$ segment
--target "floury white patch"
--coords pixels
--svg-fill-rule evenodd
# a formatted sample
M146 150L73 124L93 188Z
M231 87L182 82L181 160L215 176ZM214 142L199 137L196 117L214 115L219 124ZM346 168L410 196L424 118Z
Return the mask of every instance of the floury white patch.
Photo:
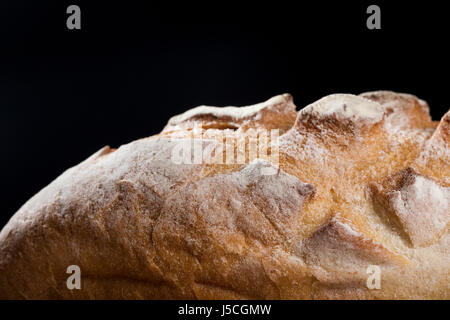
M212 307L196 306L189 306L188 304L184 304L186 305L184 306L179 307L178 314L181 315L202 315L206 317L207 318L211 315L212 309Z

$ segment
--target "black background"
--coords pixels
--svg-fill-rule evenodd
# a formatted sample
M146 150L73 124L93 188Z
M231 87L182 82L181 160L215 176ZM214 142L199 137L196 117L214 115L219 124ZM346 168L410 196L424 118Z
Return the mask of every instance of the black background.
M280 93L291 92L299 109L325 95L338 92L355 93L371 90L386 89L415 94L429 102L433 118L437 120L449 109L447 95L449 67L448 31L447 12L436 2L371 2L339 3L316 1L312 4L275 2L249 2L211 1L207 3L177 2L152 3L145 5L106 2L95 4L75 0L50 3L31 0L27 3L3 0L0 5L0 98L1 176L0 227L34 194L68 168L78 163L105 145L116 147L136 139L158 133L170 117L200 104L224 106L254 104ZM382 12L382 30L366 29L366 9L369 4L379 4ZM66 7L74 3L81 7L81 30L67 30L66 25Z

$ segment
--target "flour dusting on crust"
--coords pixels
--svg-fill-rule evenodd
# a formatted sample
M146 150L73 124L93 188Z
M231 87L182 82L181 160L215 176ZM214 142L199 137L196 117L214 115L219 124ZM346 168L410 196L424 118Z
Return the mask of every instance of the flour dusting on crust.
M171 118L168 123L170 125L176 125L198 116L210 115L219 118L228 117L237 120L247 119L260 120L261 118L261 111L265 109L272 109L276 105L288 103L292 101L292 97L287 94L276 96L262 103L244 107L236 107L232 106L224 107L200 106L189 110L184 113Z
M311 117L321 118L334 117L339 120L349 120L356 124L373 123L379 122L383 117L384 111L381 105L377 103L364 98L349 94L334 94L325 97L309 105L300 111L301 119L307 121Z

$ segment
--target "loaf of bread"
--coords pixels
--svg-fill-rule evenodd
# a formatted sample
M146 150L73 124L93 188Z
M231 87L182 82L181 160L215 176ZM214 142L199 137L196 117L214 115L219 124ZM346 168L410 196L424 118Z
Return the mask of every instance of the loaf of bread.
M431 120L427 103L411 95L378 90L360 95L338 94L327 96L297 111L290 94L277 96L263 103L246 107L198 107L172 118L160 134L113 149L105 147L78 165L68 170L33 197L14 215L0 233L0 299L450 299L450 238L448 230L450 218L450 111L439 122ZM77 266L81 285L77 287L69 286L70 266Z

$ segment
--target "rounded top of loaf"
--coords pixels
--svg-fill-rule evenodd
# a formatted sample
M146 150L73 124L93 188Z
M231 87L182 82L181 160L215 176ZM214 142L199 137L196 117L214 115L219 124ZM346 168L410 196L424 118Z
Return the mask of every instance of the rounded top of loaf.
M65 172L26 203L0 232L0 298L150 298L209 299L266 298L317 299L340 298L431 298L448 299L450 184L450 168L448 160L448 112L439 123L431 121L426 103L415 96L385 91L375 91L360 95L334 94L323 98L297 111L292 97L286 93L249 107L198 107L171 118L161 134L132 142L115 149L105 147L83 162ZM77 264L82 271L83 290L66 289L67 266ZM382 289L372 290L366 286L368 266L379 266L383 276Z

